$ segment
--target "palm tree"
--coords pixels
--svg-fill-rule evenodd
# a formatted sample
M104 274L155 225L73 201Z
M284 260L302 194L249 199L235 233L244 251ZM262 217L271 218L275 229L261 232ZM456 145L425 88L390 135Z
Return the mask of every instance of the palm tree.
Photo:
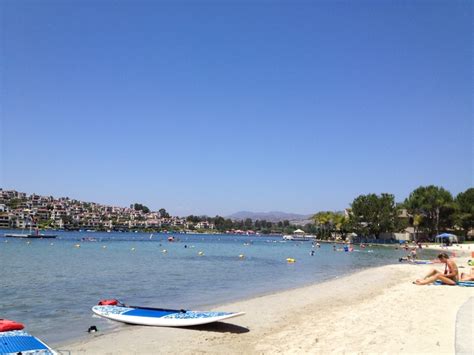
M342 235L347 225L347 221L346 217L342 214L329 211L323 211L319 212L313 216L313 220L320 230L321 232L320 237L323 239L329 239L332 235L332 233L336 231Z
M423 215L419 214L415 214L413 217L414 235L415 233L414 238L415 242L419 241L418 240L417 236L418 236L419 227L423 220Z

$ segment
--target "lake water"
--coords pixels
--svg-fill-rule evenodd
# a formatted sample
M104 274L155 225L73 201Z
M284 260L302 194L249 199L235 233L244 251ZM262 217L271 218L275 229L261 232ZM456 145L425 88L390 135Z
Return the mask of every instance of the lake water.
M101 298L116 298L128 304L187 309L206 309L210 306L270 292L292 288L326 280L365 268L398 262L398 257L405 256L405 252L383 247L372 247L350 253L333 251L332 245L324 244L311 256L312 242L282 242L281 237L220 235L176 235L178 242L167 242L167 234L154 234L150 240L150 233L114 233L58 232L57 239L29 240L3 237L3 230L0 234L0 261L2 265L0 276L0 317L25 323L27 331L52 344L83 336L90 325L96 325L100 330L123 325L95 317L90 310ZM288 257L296 259L296 263L290 264L285 261ZM432 257L435 253L425 252L424 257ZM93 238L98 241L83 241L82 238ZM239 258L240 254L246 255L244 259Z

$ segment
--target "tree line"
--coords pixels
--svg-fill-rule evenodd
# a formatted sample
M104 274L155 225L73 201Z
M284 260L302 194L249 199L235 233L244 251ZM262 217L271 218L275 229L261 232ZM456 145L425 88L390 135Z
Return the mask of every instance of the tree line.
M369 236L377 238L384 233L394 233L404 231L408 226L413 227L415 238L431 240L442 232L451 232L469 239L468 232L474 228L474 188L470 188L454 197L450 192L442 187L430 185L431 186L421 186L416 189L401 203L396 203L394 195L389 193L360 195L354 199L347 214L328 211L319 212L314 215L314 221L319 231L319 236L325 239L338 235L343 237L348 233L353 232L360 236Z
M258 232L262 234L292 234L296 229L301 228L308 233L316 233L317 229L313 223L309 223L302 227L290 224L289 220L286 220L277 222L273 222L265 220L253 220L249 218L242 220L234 220L220 216L211 217L205 216L197 216L191 215L185 218L186 220L195 224L199 222L206 222L214 224L214 229L220 232L223 232L232 230L251 231Z

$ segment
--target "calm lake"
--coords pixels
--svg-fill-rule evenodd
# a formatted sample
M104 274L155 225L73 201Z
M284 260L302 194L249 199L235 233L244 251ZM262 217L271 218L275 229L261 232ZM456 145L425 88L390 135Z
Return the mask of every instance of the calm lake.
M96 325L100 330L123 325L95 317L90 310L100 299L115 298L129 304L163 307L207 310L210 306L266 293L292 288L326 280L365 268L398 262L398 257L407 255L404 251L383 247L370 247L349 253L333 251L332 244L324 244L319 248L312 248L312 242L283 242L281 237L221 235L174 235L177 241L168 243L169 234L118 233L57 232L57 239L29 240L2 237L7 231L0 231L0 259L3 267L0 276L0 317L25 323L27 331L52 344L83 336L90 325ZM424 252L423 258L432 258L435 252ZM286 258L294 258L297 262L290 264L286 262Z

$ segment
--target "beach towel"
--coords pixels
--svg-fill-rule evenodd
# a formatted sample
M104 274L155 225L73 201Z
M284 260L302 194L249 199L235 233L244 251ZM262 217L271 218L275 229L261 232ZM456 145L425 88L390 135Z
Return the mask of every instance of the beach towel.
M458 286L467 287L474 287L474 281L458 281L456 285ZM436 281L435 280L434 285L446 285L440 281ZM453 286L451 285L447 285L448 286Z

